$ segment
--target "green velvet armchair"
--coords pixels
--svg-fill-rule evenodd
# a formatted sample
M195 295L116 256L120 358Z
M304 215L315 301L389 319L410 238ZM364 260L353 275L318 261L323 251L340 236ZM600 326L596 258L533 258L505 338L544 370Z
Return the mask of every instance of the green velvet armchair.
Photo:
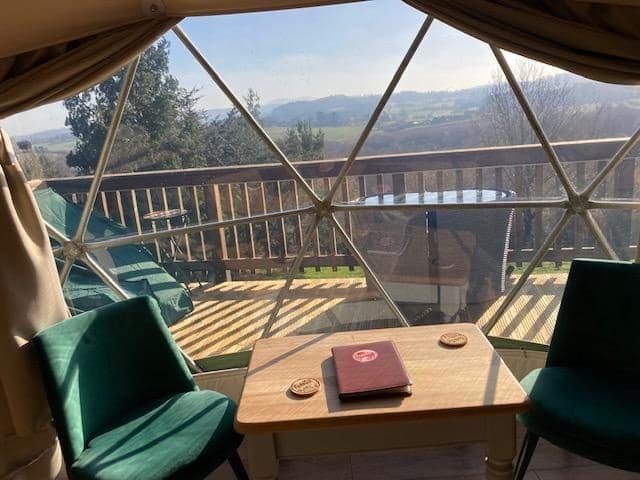
M527 430L516 466L516 480L522 479L540 437L562 448L600 463L626 470L640 472L640 264L597 260L575 260L572 264L557 319L545 368L532 371L521 383L530 396L530 411L517 417Z
M231 399L217 392L199 390L165 325L156 302L149 297L138 297L83 313L39 332L32 340L39 355L49 403L69 476L73 479L189 479L204 478L227 459L237 478L243 480L248 478L236 451L243 438L233 428L236 405Z

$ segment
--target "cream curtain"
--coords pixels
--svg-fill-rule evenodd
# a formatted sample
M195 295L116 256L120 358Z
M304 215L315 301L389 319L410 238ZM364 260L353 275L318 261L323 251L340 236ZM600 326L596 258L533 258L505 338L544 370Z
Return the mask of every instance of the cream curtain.
M64 99L98 83L120 68L173 26L186 16L227 14L347 3L355 0L260 0L144 0L88 0L81 2L74 0L57 0L53 8L51 0L24 0L24 2L8 2L0 16L0 30L2 37L0 44L0 119L25 110Z
M404 0L409 4L432 15L455 28L501 48L550 64L599 81L624 84L640 84L640 6L620 5L624 2L609 2L605 4L579 0Z
M8 135L0 129L0 251L0 351L2 355L0 366L0 477L50 451L55 444L55 435L50 426L48 410L39 375L28 340L39 330L66 318L68 313L58 281L56 268L48 238L33 195L17 162Z
M180 17L237 13L317 6L351 2L359 0L115 0L26 0L2 2L2 15L0 15L0 30L2 37L0 44L0 58L7 57L91 36L115 28L146 20L152 17Z
M180 18L164 18L147 20L120 27L88 37L0 59L0 118L4 117L48 103L64 99L100 82L130 61L180 20Z

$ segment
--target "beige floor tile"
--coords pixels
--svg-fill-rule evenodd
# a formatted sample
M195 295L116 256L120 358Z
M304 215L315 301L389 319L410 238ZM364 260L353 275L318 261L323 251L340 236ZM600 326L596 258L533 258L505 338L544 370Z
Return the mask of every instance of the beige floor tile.
M281 461L279 465L279 480L352 480L350 460L348 455L338 455L333 456L314 457L310 458Z
M531 460L529 468L533 470L582 466L595 465L595 463L589 460L569 452L541 439Z
M482 444L471 444L460 446L427 448L378 453L353 455L351 457L353 480L402 480L431 479L455 476L456 478L473 477L483 475L485 450Z
M540 470L534 470L540 480L640 480L640 474L636 473L623 471L600 465L585 465L558 469Z

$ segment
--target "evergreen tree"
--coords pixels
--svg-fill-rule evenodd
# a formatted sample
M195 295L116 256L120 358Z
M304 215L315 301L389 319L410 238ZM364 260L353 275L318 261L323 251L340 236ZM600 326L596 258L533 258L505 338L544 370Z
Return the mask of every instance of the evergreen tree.
M146 50L141 58L111 157L109 170L122 172L161 169L183 168L206 165L203 136L200 115L195 108L197 91L188 91L180 87L178 80L169 73L169 42L163 39ZM126 69L122 70L100 84L64 101L67 112L66 125L70 127L77 140L74 150L67 155L67 163L85 175L94 171L115 107Z
M222 166L265 163L277 161L264 142L242 116L237 109L233 107L223 119L215 119L209 122L206 131L206 149L211 165L216 164ZM254 118L260 123L262 122L260 99L256 91L250 88L244 100L247 108Z
M310 122L298 121L295 127L288 128L284 136L279 142L280 147L290 160L295 161L317 160L323 158L324 144L324 133L321 128L316 132L313 131Z

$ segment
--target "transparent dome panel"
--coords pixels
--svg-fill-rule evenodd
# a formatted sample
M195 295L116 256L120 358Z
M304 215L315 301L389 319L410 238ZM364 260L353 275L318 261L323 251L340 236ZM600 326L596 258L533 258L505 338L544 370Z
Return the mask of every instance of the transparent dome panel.
M569 220L562 233L550 246L528 278L519 280L564 213L561 209L522 209L518 208L472 209L462 207L458 209L406 210L382 209L378 210L341 212L341 221L369 265L411 325L432 324L450 322L471 322L490 330L490 334L548 344L571 259L593 250L593 238L577 217ZM520 289L506 309L501 307L516 286ZM491 326L496 313L501 313L495 325Z
M590 199L610 202L636 200L640 199L640 176L638 158L639 147L635 147L626 157L614 165L610 163L610 158L605 161L595 162L599 166L600 170L607 169L608 173L594 189ZM619 140L615 143L615 147L620 148L624 145L624 140Z
M62 289L65 301L72 315L77 314L97 308L120 300L120 296L110 287L84 263L77 261L72 267ZM59 271L61 271L65 260L61 258L56 258L56 265Z
M65 111L62 101L25 111L0 120L0 127L7 131L12 141L16 157L28 181L70 177L76 175L75 170L67 164L67 156L74 146L75 140L72 134L65 125Z
M191 292L194 305L193 313L180 322L169 328L177 344L192 358L197 360L216 355L249 350L260 336L265 322L273 308L275 294L284 285L284 280L241 280L241 277L228 282L224 277L216 280L217 272L200 282L192 284Z
M610 246L620 260L625 260L634 261L636 254L636 248L639 238L639 227L640 215L638 210L612 209L595 209L591 211L598 228L602 231L603 235ZM594 250L594 255L606 258L606 255L598 244Z
M283 288L291 266L301 248L302 236L313 219L310 215L297 216L293 215L264 222L245 223L223 229L216 229L204 234L216 237L215 241L223 246L206 261L192 262L193 268L200 273L192 278L191 291L195 307L194 313L182 323L171 328L177 343L193 358L199 359L218 354L231 353L250 349L255 341L261 337L276 304L277 296Z
M639 86L609 84L589 79L537 61L508 52L504 52L506 58L533 110L550 140L555 142L613 138L630 136L638 126L640 118L640 90Z
M388 83L424 19L424 15L400 1L357 3L309 8L190 19L181 25L237 95L253 95L256 118L287 158L314 189L324 189L323 179L336 175L340 168L340 162L322 162L349 155ZM389 35L388 25L391 20L394 26L394 35Z
M374 129L362 149L362 155L403 154L434 151L477 148L538 142L531 136L532 131L526 122L519 126L518 135L514 133L513 117L502 121L502 113L509 114L519 109L516 100L487 44L438 21L434 21L386 105Z
M459 210L416 209L412 211L385 209L383 210L351 211L346 220L355 244L373 271L412 325L461 321L476 321L469 316L478 305L484 305L497 299L505 290L506 258L513 213L511 209Z
M636 86L615 85L594 81L514 54L504 53L546 135L555 145L555 149L573 185L580 191L587 187L629 136L640 126L640 88ZM628 198L627 192L608 189L597 189L595 197L606 196L610 198ZM521 115L501 115L503 122L509 122L511 131L524 123Z
M268 242L269 221L285 210L303 210L311 204L309 196L298 189L285 169L270 159L262 141L236 111L230 110L223 116L206 114L204 101L185 64L199 67L172 33L169 39L160 40L144 53L137 71L100 187L89 223L86 240L93 243L120 235L133 243L140 235L153 234L142 239L158 262L204 262L273 255L272 250L285 247ZM65 102L67 119L77 139L67 159L81 177L54 179L48 185L53 192L49 208L60 221L58 228L70 237L75 234L104 139L117 101L126 70L123 69L111 78ZM216 222L225 222L229 225L222 233L210 230ZM240 224L249 217L258 217L257 222ZM65 208L75 214L66 216ZM86 119L80 112L88 112Z
M563 215L562 209L516 209L507 260L507 274L504 293L481 311L476 323L482 328L489 329L489 335L549 345L553 331L558 310L566 283L571 261L575 258L593 257L602 258L602 252L598 250L596 241L591 231L580 217L574 215L569 218L560 234L541 258L528 277L522 277L531 267L531 262L543 243L547 240ZM509 304L504 304L515 288L519 288ZM529 240L520 243L518 237ZM500 313L499 319L494 317ZM495 321L493 328L489 326Z
M402 325L376 289L371 289L364 272L347 248L338 230L334 229L328 219L323 219L315 228L315 232L302 257L299 270L294 272L290 286L279 293L279 304L266 331L266 336L280 336L391 327L396 327Z
M442 152L436 155L443 157L432 162L429 154L418 154L413 158L399 163L364 159L357 161L350 175L336 193L335 202L343 206L366 203L375 204L387 203L413 205L428 203L465 204L529 201L559 202L566 197L565 191L549 163L542 157L536 165L515 163L527 160L514 156L505 156L499 151L486 163L493 166L479 167L471 166L477 162L477 154L465 152L461 155ZM462 168L451 167L456 164L462 166L464 161L470 166Z

